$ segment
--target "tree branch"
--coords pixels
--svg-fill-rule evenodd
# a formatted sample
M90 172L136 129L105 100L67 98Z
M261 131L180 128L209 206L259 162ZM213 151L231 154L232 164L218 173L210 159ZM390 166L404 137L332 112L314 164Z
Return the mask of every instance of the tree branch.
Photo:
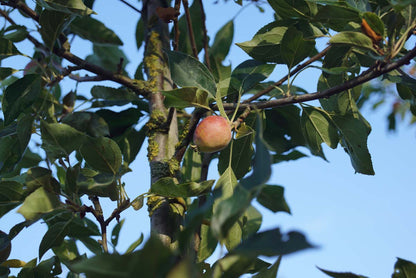
M208 38L206 24L206 16L202 0L199 0L201 13L201 19L203 31L203 42L204 48L205 62L207 66L207 67L211 72L211 67L210 62L209 55Z
M282 78L278 81L274 83L274 84L259 92L243 102L244 103L249 103L257 99L273 90L274 88L279 86L283 84L284 82L288 80L289 76L292 76L312 63L325 56L331 47L330 45L323 50L319 53L312 57L310 59L303 63L299 65L287 75Z
M124 0L120 0L120 1L135 11L141 14L142 14L142 11L141 11L126 1Z
M136 93L145 97L149 95L150 91L146 90L141 87L133 80L126 76L116 73L110 71L94 64L90 63L67 50L63 49L57 49L53 49L53 53L62 58L64 58L74 64L86 70L96 74L102 77L102 80L110 80L120 84L132 90ZM7 2L3 1L0 1L1 4L16 8L38 22L39 21L39 17L36 12L29 7L25 4L16 0L12 0ZM41 43L36 39L29 34L26 37L38 48L42 49L48 52L50 51ZM12 24L15 25L17 24L2 10L0 14L2 16Z
M189 9L189 5L188 0L182 0L185 12L188 29L189 36L191 44L193 54L196 59L198 59L198 52L197 50L195 38L192 25L192 22Z
M387 73L399 68L404 65L409 64L412 59L416 56L416 44L414 48L401 58L394 62L379 64L381 63L376 63L358 76L339 85L320 92L310 93L312 94L297 95L293 95L282 98L269 101L249 103L240 103L240 109L244 109L248 107L259 109L263 109L283 106L296 103L301 103L319 99L328 98L333 95L337 94L360 85ZM225 110L232 110L236 108L238 104L230 103L224 103L223 105ZM215 104L212 109L219 109Z

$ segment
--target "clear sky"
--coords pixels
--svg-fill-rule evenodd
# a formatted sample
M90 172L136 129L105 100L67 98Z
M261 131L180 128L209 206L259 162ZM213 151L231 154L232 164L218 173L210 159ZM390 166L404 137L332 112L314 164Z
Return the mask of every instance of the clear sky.
M373 129L368 141L376 176L355 175L348 156L341 147L335 150L323 147L329 163L319 158L311 157L292 162L282 163L273 166L273 173L269 183L283 185L286 191L286 199L292 211L292 215L280 213L276 214L263 210L264 215L262 229L279 227L284 231L297 230L303 232L311 242L319 248L293 254L283 258L278 277L287 278L307 277L311 278L326 277L315 266L335 271L349 271L370 277L390 277L397 257L416 262L416 225L414 219L416 212L416 186L415 181L416 173L411 159L415 157L415 141L416 129L406 123L399 125L398 133L388 133L386 117L392 107L383 106L376 112L365 108L363 114L371 124ZM115 0L96 0L94 10L98 13L96 17L117 33L124 43L123 49L130 61L127 71L133 74L142 57L135 46L134 33L138 15L120 2ZM257 30L273 20L272 12L261 13L252 5L243 11L235 20L235 33L234 42L242 42L251 39ZM11 258L19 258L27 261L37 256L39 243L46 229L44 224L37 223L17 236L13 246ZM122 230L118 251L123 252L141 233L149 235L149 224L146 208L138 212L129 210L121 215L127 220ZM128 195L132 198L146 191L150 183L150 174L144 147L132 166L133 172L126 175L124 179ZM207 24L210 36L214 37L216 31L230 19L240 8L231 1L215 5L206 0ZM306 71L298 77L297 84L312 92L316 89L317 71ZM0 220L0 229L7 231L23 217L13 211ZM228 58L234 67L250 57L234 45ZM91 53L91 47L80 39L75 39L72 51L83 58ZM276 80L286 74L285 68L277 67L271 79ZM218 178L215 160L210 170L210 178ZM88 94L91 84L79 84L79 91ZM28 44L19 44L19 50L31 55L32 51L27 49ZM72 82L64 82L64 93L75 87ZM114 208L109 202L104 209L108 214ZM19 60L23 67L29 60ZM129 1L139 7L136 1Z

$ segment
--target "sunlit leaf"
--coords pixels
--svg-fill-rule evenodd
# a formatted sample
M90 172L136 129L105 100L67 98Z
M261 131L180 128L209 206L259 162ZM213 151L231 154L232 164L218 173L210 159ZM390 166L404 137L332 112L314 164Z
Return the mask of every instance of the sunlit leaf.
M203 195L209 192L215 180L211 180L203 181L199 183L195 182L190 182L178 184L175 182L173 178L165 177L167 178L162 178L157 181L151 185L151 191L152 193L167 197L185 197L183 198L189 197Z
M18 212L24 216L26 220L32 220L38 218L43 214L51 211L58 207L59 207L60 203L59 199L55 193L48 192L42 187L37 189L27 197L22 205L17 212Z

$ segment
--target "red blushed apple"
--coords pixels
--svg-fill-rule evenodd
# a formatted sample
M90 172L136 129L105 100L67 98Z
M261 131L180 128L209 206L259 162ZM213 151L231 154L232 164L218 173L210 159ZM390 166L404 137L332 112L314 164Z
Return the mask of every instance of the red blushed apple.
M229 122L226 118L219 116L209 116L204 119L200 122L196 128L193 136L193 140L199 151L209 153L215 152L224 149L228 145L232 137L231 132L231 127Z

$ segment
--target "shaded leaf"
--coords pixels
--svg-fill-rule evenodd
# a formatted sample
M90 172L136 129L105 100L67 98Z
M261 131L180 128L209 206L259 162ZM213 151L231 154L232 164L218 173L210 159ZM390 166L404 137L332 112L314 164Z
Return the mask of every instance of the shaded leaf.
M109 138L103 137L96 138L87 138L80 148L80 152L88 165L97 170L102 172L116 174L121 166L122 162L122 155L117 143Z
M8 212L22 203L24 199L24 192L25 194L24 188L22 184L15 181L0 181L0 217L1 217Z
M128 248L125 253L127 254L132 253L143 241L143 237L144 239L143 232L138 239L131 244Z
M62 118L61 122L70 126L81 132L85 133L93 137L107 136L111 135L110 134L109 128L105 120L96 114L91 112L75 112L67 115Z
M397 260L394 266L394 270L395 270L392 276L392 278L410 278L415 276L416 274L416 264L415 264L412 262L399 258L397 258Z
M206 194L210 191L213 184L215 180L211 180L203 181L199 183L195 182L190 182L179 184L176 183L174 179L169 177L165 177L160 179L151 185L150 192L162 196L175 198L173 197L181 197L185 198L187 197L198 196Z
M264 62L285 63L281 54L281 46L280 44L282 40L284 35L288 28L284 26L277 26L269 30L263 27L252 39L252 40L241 43L236 44L245 51L249 55L256 60Z
M52 248L60 245L63 241L68 232L70 221L66 222L59 222L51 226L45 234L42 239L39 248L39 260L45 253L45 252Z
M210 48L209 52L213 59L216 59L222 61L225 59L228 54L233 40L234 32L234 25L233 20L230 20L223 26L221 28L216 34L212 45Z
M113 228L112 232L111 233L111 242L114 247L117 246L121 229L125 221L123 218L122 220L117 223Z
M368 277L351 273L352 272L334 272L322 269L318 267L318 269L325 273L326 274L331 277L338 278L368 278Z
M303 107L303 112L301 117L302 131L305 137L305 139L312 153L312 154L321 156L321 157L325 158L321 145L322 142L324 142L330 147L334 149L336 148L338 144L339 138L336 127L327 113L324 111L314 107Z
M17 55L21 55L23 54L19 52L15 46L12 41L9 40L4 38L0 38L0 60L8 57Z
M377 53L373 46L373 43L371 39L367 36L360 32L346 31L335 34L333 37L332 36L329 42L332 44L340 44L349 45L362 48L373 51L373 52Z
M279 268L282 257L283 256L279 256L275 263L269 268L262 269L259 273L252 277L255 278L273 278L277 277L277 273Z
M1 67L0 70L0 81L1 81L5 79L9 76L18 71L18 70L8 67Z
M142 114L139 109L133 108L129 108L119 112L115 112L111 110L106 109L102 109L94 112L99 116L104 119L108 126L110 133L110 137L113 138L122 135L130 128L134 125L137 124Z
M30 108L35 102L41 93L41 80L40 75L27 75L22 78L17 80L10 85L5 89L4 94L2 100L2 109L3 109L5 125L8 125L14 120L23 112Z
M79 149L85 140L85 135L74 128L66 124L52 123L48 123L42 120L41 123L40 130L41 128L42 147L46 152L49 158L53 161L58 158L62 157L66 157L74 151Z
M291 214L290 209L284 197L284 189L282 186L272 185L264 185L257 196L257 200L260 204L273 212L277 212L281 211L286 212Z
M113 72L116 72L120 66L124 72L125 67L129 62L128 58L124 53L118 46L108 45L101 45L93 44L93 54L86 57L87 61L102 67Z
M40 0L37 2L45 8L63 12L68 13L80 15L88 15L94 13L93 11L84 4L82 0Z
M70 27L71 31L83 38L96 44L103 45L124 45L120 39L112 30L108 28L101 22L91 17L83 16L84 17L79 17L72 21Z
M310 55L315 48L315 40L307 40L303 38L303 33L295 28L291 26L285 33L282 39L281 44L281 54L284 58L285 62L289 69L296 65Z
M61 32L69 15L66 13L53 10L44 9L40 15L39 19L39 23L41 27L39 31L41 35L45 45L48 49L52 51L54 47L55 43Z
M288 254L313 247L306 239L304 235L298 232L293 231L288 233L285 235L281 234L280 229L274 229L255 234L246 240L239 246L235 249L234 249L233 253L237 254L241 254L250 257L255 257L260 255L269 256L275 256Z
M211 98L214 98L216 93L216 86L215 79L205 65L201 63L195 58L184 53L171 51L166 51L169 59L169 66L172 76L173 81L178 85L182 87L196 87L207 92Z
M188 107L201 107L209 109L209 101L207 92L196 87L182 87L184 88L175 89L168 91L164 91L162 92L165 97L164 104L165 102L166 107L174 107L180 109Z

